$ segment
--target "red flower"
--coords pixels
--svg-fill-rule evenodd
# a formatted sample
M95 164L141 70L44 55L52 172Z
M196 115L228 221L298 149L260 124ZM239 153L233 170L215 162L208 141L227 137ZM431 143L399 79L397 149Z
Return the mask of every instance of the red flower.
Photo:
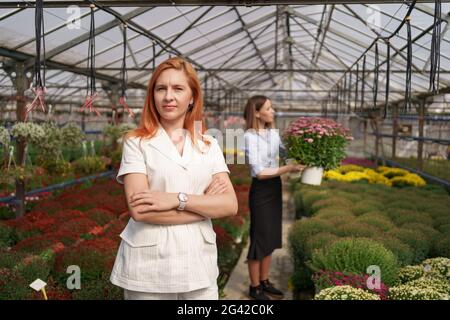
M99 226L93 221L87 218L76 218L70 220L65 223L60 225L58 229L58 231L63 233L68 232L75 233L79 235L80 236L83 234L89 233L95 228Z
M52 233L48 234L31 237L24 239L14 246L12 248L13 251L19 251L28 252L36 254L40 254L43 251L50 248L54 246L60 242L60 236Z
M85 212L86 216L97 223L98 224L102 226L106 224L111 221L116 219L116 217L112 211L100 208L94 208Z
M87 218L86 214L78 210L60 210L62 211L58 211L53 217L56 219L58 224L60 223L64 223L70 220L78 218Z
M360 275L348 273L344 273L336 271L331 271L321 270L313 275L313 280L320 289L331 286L349 285L356 288L359 288L370 291L380 296L380 299L387 300L389 288L385 284L381 283L380 289L368 289L367 283L368 275Z
M37 230L44 233L50 231L54 224L56 220L54 218L43 212L36 211L32 211L17 219L4 222L9 226L24 231L28 231Z
M233 245L234 242L232 237L220 226L216 225L214 225L213 228L216 233L217 245L220 246L225 247Z
M64 207L63 203L55 199L46 199L38 202L33 209L33 211L38 211L45 212L51 215L52 214L57 211L63 209Z

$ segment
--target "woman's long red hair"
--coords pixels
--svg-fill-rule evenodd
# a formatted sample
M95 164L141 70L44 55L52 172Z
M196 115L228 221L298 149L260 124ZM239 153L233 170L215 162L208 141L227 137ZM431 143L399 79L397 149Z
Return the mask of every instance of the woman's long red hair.
M179 57L174 57L166 60L157 66L153 73L148 85L145 103L138 128L131 131L126 134L126 137L133 137L150 138L155 135L160 124L160 116L156 108L154 100L154 89L158 78L164 70L170 69L183 70L188 79L188 83L193 95L193 107L187 112L184 123L183 128L189 131L193 144L196 145L195 140L196 135L194 125L196 120L202 122L202 130L196 134L204 134L206 130L205 124L203 120L203 96L200 82L198 78L197 73L190 63ZM204 141L209 144L207 140Z

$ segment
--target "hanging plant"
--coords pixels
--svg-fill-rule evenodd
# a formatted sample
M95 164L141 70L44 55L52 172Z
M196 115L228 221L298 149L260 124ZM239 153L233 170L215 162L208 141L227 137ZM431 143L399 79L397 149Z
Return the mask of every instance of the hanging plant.
M42 163L48 160L53 160L57 158L60 154L61 147L63 142L62 138L61 129L54 123L48 122L50 123L45 123L40 127L44 130L45 134L43 138L39 140L38 145L39 145L39 149L40 159Z
M103 133L108 140L113 143L115 141L116 143L118 139L119 139L128 131L136 128L136 125L132 124L125 123L118 125L106 125L103 130Z
M10 136L9 132L5 127L1 126L0 127L0 144L4 146L4 147L8 147L10 143Z
M34 123L24 122L19 122L12 127L11 131L11 135L15 138L22 141L33 143L39 143L40 140L44 138L45 132L40 125Z
M45 83L45 40L44 21L43 0L36 0L35 19L35 35L36 53L34 69L35 78L34 81L34 86L32 83L31 89L34 93L35 97L32 102L26 105L26 109L25 120L27 119L29 113L37 107L41 107L42 111L45 112L45 96L46 92ZM43 50L41 55L41 49Z
M63 143L63 145L70 148L73 147L73 148L78 147L81 145L82 141L86 139L86 137L81 128L74 124L70 124L63 128L62 128L61 132Z

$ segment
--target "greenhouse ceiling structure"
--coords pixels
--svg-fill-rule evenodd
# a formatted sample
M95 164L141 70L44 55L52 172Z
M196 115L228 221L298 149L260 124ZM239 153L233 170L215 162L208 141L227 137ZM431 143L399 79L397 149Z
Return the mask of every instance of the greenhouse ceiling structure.
M411 79L412 98L434 96L438 91L445 100L445 93L450 93L450 3L443 1L441 15L439 91L430 89L430 70L432 66L432 46L435 27L435 1L325 1L286 1L112 1L43 1L47 100L57 106L83 102L86 96L86 81L91 72L88 62L89 41L95 38L95 78L99 92L98 105L108 106L116 100L123 85L123 63L125 54L127 96L129 105L136 108L141 107L153 68L168 57L178 55L187 58L197 69L205 92L206 108L229 111L242 103L250 95L262 93L270 96L280 110L300 111L345 97L349 106L356 106L362 98L367 105L385 102L387 90L389 103L403 103L409 75ZM0 3L0 94L3 106L18 94L15 79L21 71L32 80L36 53L35 1L2 1ZM90 29L92 20L91 9L95 18L94 32ZM410 23L411 31L408 36L406 19ZM389 64L389 82L387 86L387 68ZM408 52L412 59L408 62Z

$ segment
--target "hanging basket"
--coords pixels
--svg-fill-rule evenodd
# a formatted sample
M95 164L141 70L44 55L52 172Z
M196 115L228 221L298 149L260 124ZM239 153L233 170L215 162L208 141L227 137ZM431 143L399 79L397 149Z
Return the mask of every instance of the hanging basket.
M301 179L301 183L311 185L317 185L317 186L321 185L322 178L324 169L321 167L308 167L302 172Z

